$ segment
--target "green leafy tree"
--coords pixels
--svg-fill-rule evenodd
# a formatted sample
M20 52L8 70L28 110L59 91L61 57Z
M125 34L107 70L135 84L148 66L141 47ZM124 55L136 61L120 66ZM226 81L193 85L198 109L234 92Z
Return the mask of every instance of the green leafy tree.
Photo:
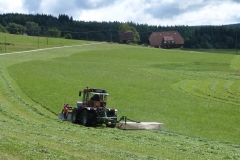
M60 32L57 28L49 28L47 32L47 35L50 37L54 37L59 38L61 33Z
M29 35L34 36L38 36L40 33L41 29L38 25L38 23L27 21L25 26L26 28L26 33Z
M131 26L127 25L129 24L123 23L121 25L120 23L119 30L120 33L129 32L133 32L134 36L134 43L138 43L140 40L140 36L136 29L134 28L136 27Z
M67 39L72 39L72 35L69 33L68 33L64 35L64 38Z
M6 28L1 25L3 24L0 24L0 32L7 33L7 32Z
M138 43L140 40L140 36L136 29L135 28L131 26L130 29L134 34L134 43Z
M126 32L131 31L130 26L128 24L124 23L120 24L119 28L119 32L122 33Z
M9 23L8 28L7 26L7 31L12 34L23 34L25 31L25 27L22 25L14 23Z

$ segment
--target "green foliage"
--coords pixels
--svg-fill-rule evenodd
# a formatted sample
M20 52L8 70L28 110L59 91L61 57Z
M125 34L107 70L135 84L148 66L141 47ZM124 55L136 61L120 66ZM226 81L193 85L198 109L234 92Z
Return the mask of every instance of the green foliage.
M7 33L7 32L6 28L1 25L3 24L0 24L0 32Z
M72 39L72 35L69 33L68 33L64 35L64 38L67 39Z
M126 23L123 23L119 25L119 33L129 32L133 32L134 36L134 40L133 41L134 43L138 43L140 40L140 36L136 29L132 26L130 26ZM132 42L127 42L130 43Z
M119 32L131 31L130 26L135 28L137 32L134 37L135 43L142 44L149 44L148 38L152 32L161 31L178 31L182 35L185 40L184 48L203 48L207 49L211 48L220 49L232 49L236 47L236 40L240 41L240 33L239 24L234 25L222 26L169 26L157 26L145 24L137 24L132 22L122 23L116 21L112 22L81 21L77 21L65 14L60 14L57 18L51 15L41 14L26 14L11 13L7 14L0 14L0 22L6 29L9 23L14 23L20 25L25 26L27 21L37 23L42 29L39 34L41 36L45 36L48 29L57 27L59 31L69 31L73 39L89 40L96 41L119 42ZM13 33L20 33L19 31ZM111 35L109 30L111 29ZM65 35L61 35L62 38Z
M64 23L73 22L73 20L72 15L69 19L69 16L64 14L60 14L58 17L58 21L59 19L60 23Z
M26 22L25 28L26 26L26 31L27 35L33 36L37 36L40 35L41 28L39 27L37 23L28 21L29 22Z
M49 28L47 32L47 34L50 38L51 37L59 38L61 33L57 28Z
M22 25L14 23L9 23L8 28L7 26L7 31L12 34L23 34L24 33L26 28Z
M134 34L134 42L137 43L140 41L140 37L137 31L134 27L131 26L130 29Z
M117 30L121 33L122 33L126 32L131 31L130 27L127 23L123 23L119 25L119 30Z

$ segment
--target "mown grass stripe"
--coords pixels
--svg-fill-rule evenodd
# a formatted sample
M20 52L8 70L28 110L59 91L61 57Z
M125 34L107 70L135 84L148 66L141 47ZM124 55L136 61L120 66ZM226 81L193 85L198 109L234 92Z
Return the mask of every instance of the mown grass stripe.
M200 97L219 101L226 103L237 105L239 105L239 97L235 97L230 94L224 90L224 87L225 83L223 80L220 84L218 81L210 80L199 81L197 80L184 80L180 82L177 82L179 83L173 85L173 88L178 89L186 93Z
M232 69L238 71L240 70L240 56L238 55L234 56L234 57L231 62L230 67Z

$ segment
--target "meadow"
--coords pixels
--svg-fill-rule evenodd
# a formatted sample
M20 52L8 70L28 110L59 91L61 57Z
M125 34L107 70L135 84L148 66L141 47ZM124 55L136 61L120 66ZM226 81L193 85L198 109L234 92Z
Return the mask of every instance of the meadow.
M16 54L8 54L0 53L0 86L1 90L0 97L0 159L240 159L240 137L239 133L240 109L240 57L227 51L219 53L215 53L177 50L168 50L136 46L98 42L89 42L69 40L60 45L61 39L52 39L52 46L47 45L43 48L61 46L65 47L19 53L18 51L31 49L28 47L18 48L17 42L27 46L34 41L36 37L10 35L16 40L15 50ZM81 100L77 93L86 86L105 89L109 92L108 108L118 108L118 117L124 115L134 120L152 122L154 121L164 123L163 131L140 130L136 131L123 131L116 128L108 128L104 126L92 127L86 127L59 120L57 116L60 112L65 102L74 107L76 102ZM39 48L34 44L32 49Z
M87 41L73 40L69 40L62 38L43 37L39 37L29 36L19 35L3 33L0 32L0 54L3 53L7 53L23 51L38 49L55 47L60 46L77 45L85 43L89 43ZM6 43L7 43L7 45L3 45Z

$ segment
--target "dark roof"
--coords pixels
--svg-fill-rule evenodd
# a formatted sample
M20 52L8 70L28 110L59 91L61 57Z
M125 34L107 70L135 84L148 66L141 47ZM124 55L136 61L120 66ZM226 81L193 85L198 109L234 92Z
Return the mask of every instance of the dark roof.
M134 40L134 36L133 32L126 32L122 33L119 33L120 41Z
M153 46L162 46L164 40L173 40L176 45L182 45L184 44L184 40L182 36L178 33L180 32L174 31L166 31L164 32L152 32L152 33L149 38L150 45Z

